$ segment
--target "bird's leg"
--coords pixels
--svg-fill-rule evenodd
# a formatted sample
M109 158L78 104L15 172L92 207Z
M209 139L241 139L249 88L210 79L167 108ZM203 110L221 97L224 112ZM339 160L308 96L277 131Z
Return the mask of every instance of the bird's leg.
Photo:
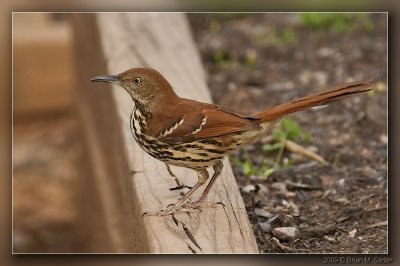
M206 188L200 197L198 201L205 201L211 188L215 182L217 178L221 173L223 168L223 164L222 161L218 161L213 167L214 171L214 173L211 179Z
M165 164L169 173L172 177L177 185L176 187L170 188L168 189L172 191L175 190L179 190L185 188L191 189L192 187L185 185L182 184L178 178L172 171L170 168L170 167L166 162Z
M194 202L189 202L184 204L182 207L186 209L193 208L210 207L217 207L219 204L225 206L222 202L217 202L215 203L206 201L208 195L211 189L217 178L221 173L223 168L223 164L222 161L218 161L213 167L214 171L214 173L211 179L206 188L198 200Z
M148 212L144 213L144 215L153 216L163 216L170 215L178 211L179 212L189 212L194 210L196 208L181 208L182 206L189 197L201 186L206 182L209 176L209 175L206 169L195 169L195 170L198 174L198 181L194 187L192 188L182 197L179 200L176 204L172 206L167 208L166 210L162 210L158 212Z

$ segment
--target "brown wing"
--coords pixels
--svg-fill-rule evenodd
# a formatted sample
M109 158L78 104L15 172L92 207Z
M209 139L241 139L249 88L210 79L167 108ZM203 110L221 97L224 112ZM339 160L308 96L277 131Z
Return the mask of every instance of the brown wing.
M259 128L259 119L250 115L239 113L236 111L221 107L217 105L202 103L186 99L182 99L182 101L166 114L162 113L153 116L149 123L151 129L147 134L151 135L166 143L175 144L191 142L197 140L224 135L236 132L240 132L252 130Z

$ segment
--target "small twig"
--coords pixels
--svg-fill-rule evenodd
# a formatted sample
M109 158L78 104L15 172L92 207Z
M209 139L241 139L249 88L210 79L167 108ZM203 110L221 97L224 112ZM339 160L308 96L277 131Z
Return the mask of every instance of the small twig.
M279 149L278 154L275 161L275 167L273 168L278 169L279 169L279 164L285 147L288 140L286 138L282 140L282 144L280 148Z
M386 226L388 225L388 221L381 221L383 222L378 222L371 225L366 226L369 228L372 228L382 226Z
M301 183L297 182L294 182L289 180L285 180L284 184L285 183L287 187L291 188L295 188L311 190L321 189L321 187L319 186L314 186Z
M387 206L381 206L383 207L371 208L366 210L366 212L371 212L383 210L387 209Z
M307 237L312 238L310 237L315 237L319 238L325 235L333 232L337 229L337 225L335 224L325 224L323 225L318 225L303 229L302 232L302 237Z
M324 164L328 164L328 162L323 158L314 152L311 151L294 142L290 140L286 140L284 143L284 147L290 151L294 153L296 153L312 159L322 163Z

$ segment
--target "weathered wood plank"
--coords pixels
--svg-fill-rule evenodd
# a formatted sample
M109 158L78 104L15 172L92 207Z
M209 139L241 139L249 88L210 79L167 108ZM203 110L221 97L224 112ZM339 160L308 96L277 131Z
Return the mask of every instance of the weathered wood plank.
M176 184L169 175L164 164L149 156L138 147L132 137L129 126L129 116L133 106L133 102L125 91L113 86L112 95L104 94L108 101L113 102L108 109L116 107L116 119L104 118L102 124L109 130L121 132L123 151L119 155L108 151L109 160L113 161L112 157L117 156L126 161L130 171L135 171L130 180L132 203L137 208L133 219L143 227L144 233L131 241L142 241L141 237L146 237L148 251L158 253L258 253L257 245L235 180L228 160L224 161L225 168L209 195L209 201L222 201L227 206L214 209L205 209L201 212L190 214L176 214L177 225L171 217L140 217L139 212L158 210L178 200L180 192L168 190ZM101 46L104 53L105 63L95 59L92 64L105 64L106 72L95 74L119 73L129 68L143 66L158 69L170 82L179 96L207 102L211 100L205 81L206 76L184 15L175 13L130 13L122 14L112 13L96 14ZM196 172L186 169L175 167L171 168L184 184L193 185L196 181ZM133 243L133 251L144 251L136 248ZM193 196L195 200L199 195L200 191ZM90 108L97 108L95 103ZM110 180L116 177L108 176Z
M77 80L76 93L77 113L80 119L81 130L85 145L85 154L80 158L82 175L80 187L83 193L79 199L81 209L80 222L82 239L87 240L84 244L87 252L108 252L112 253L131 252L149 252L148 246L142 219L135 220L134 218L139 215L132 191L129 178L129 170L124 153L119 126L115 126L113 121L118 121L114 100L110 88L95 88L91 86L89 78L97 73L106 71L96 20L94 14L74 14L73 18L74 40L74 47L76 62L76 74Z

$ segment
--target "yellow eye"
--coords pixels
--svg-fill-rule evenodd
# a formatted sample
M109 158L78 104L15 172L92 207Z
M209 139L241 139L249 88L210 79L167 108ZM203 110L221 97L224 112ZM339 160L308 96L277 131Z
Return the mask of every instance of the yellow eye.
M136 85L140 83L141 81L142 80L138 77L137 77L133 79L134 84L136 84Z

